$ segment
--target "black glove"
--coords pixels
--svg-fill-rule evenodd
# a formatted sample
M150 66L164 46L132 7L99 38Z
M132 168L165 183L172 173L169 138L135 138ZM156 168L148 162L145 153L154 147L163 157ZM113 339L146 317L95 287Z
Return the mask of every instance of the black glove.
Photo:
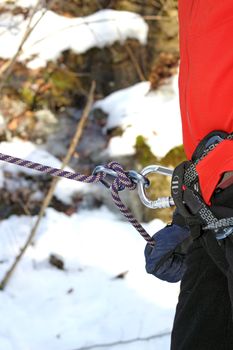
M189 246L192 241L190 234L189 228L185 224L184 220L180 214L176 210L173 215L173 219L172 224L168 225L161 230L156 233L153 237L155 241L155 245L153 248L151 245L147 244L145 248L146 271L151 274L162 280L169 282L178 282L182 277L184 273L186 268L185 263L185 257Z

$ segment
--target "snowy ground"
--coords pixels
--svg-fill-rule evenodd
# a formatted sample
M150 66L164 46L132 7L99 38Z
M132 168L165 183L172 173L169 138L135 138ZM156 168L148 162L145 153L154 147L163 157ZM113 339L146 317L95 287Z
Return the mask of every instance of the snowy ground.
M0 293L0 350L69 350L88 349L96 344L105 344L100 349L109 348L141 350L145 349L168 350L175 305L177 300L179 284L171 285L146 274L144 267L144 241L130 224L124 221L121 216L117 216L103 206L99 209L83 210L70 216L48 209L37 234L34 245L29 248L5 291ZM31 227L36 218L27 216L12 216L0 223L1 246L0 251L0 277L2 278L28 235ZM59 167L59 161L44 151L37 149L32 143L15 140L14 142L1 144L0 151L5 153L19 155L31 160L35 157L40 162ZM55 196L68 202L74 192L84 189L74 186L75 182L65 179L60 181ZM51 253L60 256L65 264L65 271L59 270L48 263ZM13 173L17 182L17 174L21 167L0 163L0 173L2 180L6 171ZM151 235L165 224L156 220L144 226ZM16 184L8 183L9 188L14 191ZM115 278L122 273L126 273L124 278ZM92 190L90 186L83 192Z
M5 292L0 292L0 350L69 350L82 349L89 346L119 342L127 343L113 347L117 349L150 350L148 349L168 350L173 316L178 293L178 286L162 282L145 273L143 252L144 242L134 229L127 223L123 222L104 207L98 210L80 212L69 217L49 208L39 230L35 245L29 249ZM0 270L2 275L9 265L29 231L34 218L14 216L0 224L1 248L1 261ZM49 265L48 258L51 253L60 255L65 263L65 271L61 271ZM148 225L151 233L163 225L159 220ZM116 278L118 274L128 271L124 279ZM151 336L159 336L147 341L142 339ZM142 341L127 342L138 338Z

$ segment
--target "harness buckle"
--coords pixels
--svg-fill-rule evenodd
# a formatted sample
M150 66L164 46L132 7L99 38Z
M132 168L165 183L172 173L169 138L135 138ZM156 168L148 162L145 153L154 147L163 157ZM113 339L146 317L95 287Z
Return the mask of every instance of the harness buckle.
M228 227L218 230L216 230L216 239L219 240L225 239L227 237L231 235L232 235L233 231L233 227L231 226L229 227Z

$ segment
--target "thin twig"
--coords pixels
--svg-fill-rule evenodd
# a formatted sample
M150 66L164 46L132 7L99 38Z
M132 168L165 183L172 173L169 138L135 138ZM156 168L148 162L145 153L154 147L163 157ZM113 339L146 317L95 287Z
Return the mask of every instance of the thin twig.
M7 80L10 75L15 64L18 58L22 52L24 44L26 42L33 31L39 23L45 14L47 10L45 9L42 10L41 14L35 23L32 26L32 21L35 14L38 10L39 9L41 4L41 0L38 0L37 4L36 5L33 9L30 15L30 17L25 32L18 48L16 52L12 58L3 65L0 69L0 78L1 76L0 91L4 85L6 80Z
M47 194L45 197L41 207L36 221L24 245L21 249L19 253L16 257L12 265L7 272L0 283L0 290L6 289L5 288L15 269L26 251L28 247L32 242L38 228L41 220L44 215L45 211L49 204L52 198L57 184L60 178L54 178L51 182L51 184ZM66 155L62 163L62 169L67 166L80 140L91 109L93 104L94 97L94 93L96 85L93 81L88 95L87 102L79 122L77 128Z
M157 15L145 15L141 17L143 18L143 19L147 21L157 21L168 20L168 21L177 16L173 15L171 16Z
M29 216L31 216L31 213L27 206L27 204L24 204L22 200L19 198L18 197L18 202L21 207L24 211L25 214Z
M129 44L126 43L125 46L126 49L131 61L132 61L133 64L140 80L142 81L146 81L146 79L142 70L137 60L137 58L136 58L134 53Z
M142 337L134 338L126 340L118 341L109 343L95 344L89 346L85 346L80 348L73 349L76 350L90 350L100 348L107 348L116 346L129 344L132 343L149 341L155 339L161 338L166 336L170 336L171 334L171 332L164 332L162 333L153 335L146 337Z

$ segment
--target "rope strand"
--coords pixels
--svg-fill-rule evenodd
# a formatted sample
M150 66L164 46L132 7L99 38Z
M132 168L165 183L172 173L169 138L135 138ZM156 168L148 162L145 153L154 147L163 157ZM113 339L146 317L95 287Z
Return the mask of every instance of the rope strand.
M151 246L155 246L155 242L138 221L131 212L122 202L119 195L119 191L121 191L126 188L130 190L134 190L137 186L130 178L119 163L115 162L110 162L104 167L114 170L117 174L117 178L114 179L110 188L113 200L115 204L121 212L126 218L135 228L140 234ZM104 172L100 172L95 175L84 175L80 173L76 172L75 173L47 166L41 164L16 157L0 153L0 160L16 165L24 167L32 170L36 170L40 172L48 174L52 176L61 177L69 179L86 183L97 183L105 179L106 174Z

